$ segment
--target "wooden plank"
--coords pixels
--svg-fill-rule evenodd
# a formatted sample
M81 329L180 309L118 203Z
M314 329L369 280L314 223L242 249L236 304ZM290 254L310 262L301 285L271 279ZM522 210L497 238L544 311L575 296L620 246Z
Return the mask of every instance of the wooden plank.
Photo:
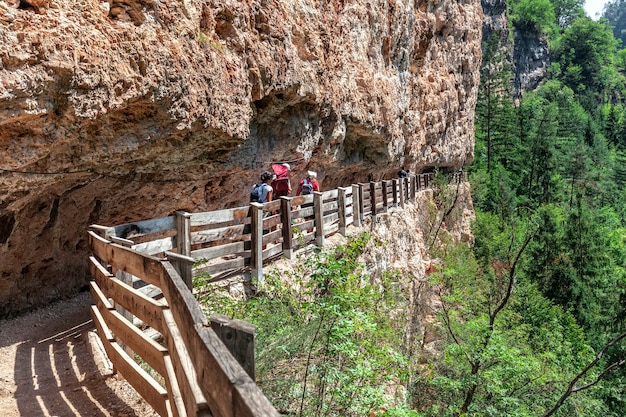
M178 253L185 256L189 256L191 251L191 240L190 223L191 214L183 211L175 211L176 236L175 237L177 252Z
M179 273L185 282L189 289L193 288L193 269L194 260L191 256L187 256L174 252L166 251L165 254L167 260L172 263Z
M398 206L398 197L399 192L398 187L398 181L397 179L393 179L392 182L392 190L393 206L396 207Z
M249 241L244 242L238 242L243 244L244 250L237 252L232 252L222 255L223 256L233 255L238 256L246 257L247 258L251 256L251 246ZM192 251L192 257L196 260L208 259L205 255L204 251L209 251L215 248L219 248L222 246L216 246L216 247L200 249Z
M354 223L358 228L361 224L361 208L362 206L361 201L360 186L356 185L352 185L353 195L354 200L352 205L354 209Z
M94 303L98 308L98 309L103 311L107 310L114 310L115 306L110 301L106 295L98 285L94 281L90 281L89 284L90 292L92 299Z
M339 231L339 227L338 223L335 223L328 226L325 226L324 232L325 230L325 236L330 236L338 232Z
M194 259L203 259L210 260L228 255L244 252L247 248L246 242L235 242L213 247L200 249L191 252Z
M164 262L163 287L175 321L177 325L184 343L195 366L198 376L199 385L215 415L219 415L223 417L234 417L233 411L232 392L233 384L251 380L210 327L206 318L201 308L178 274L168 262ZM266 414L273 416L278 416L278 414Z
M338 213L333 213L329 215L327 215L323 217L324 227L338 221L339 217Z
M346 188L340 187L338 189L338 212L339 230L342 235L346 237Z
M164 355L167 354L167 349L154 341L115 310L106 310L101 313L107 324L114 334L116 339L122 341L127 345L149 365L163 377L166 371L163 360Z
M105 322L97 307L93 305L90 308L90 313L92 318L98 335L101 341L110 343L115 341L112 331L108 327Z
M314 215L314 207L310 206L310 207L301 208L301 209L293 211L292 214L292 218L295 219L310 217Z
M233 415L239 417L257 417L261 416L276 417L280 415L274 408L254 382L243 382L235 385L233 395Z
M278 244L273 246L267 248L267 249L263 250L263 259L266 260L274 257L279 254L282 254L282 244Z
M373 217L376 218L377 213L376 208L377 208L376 197L376 188L375 190L376 183L372 182L371 181L369 185L371 198L370 205L370 209Z
M268 229L276 226L281 223L281 217L280 213L278 214L266 217L263 218L263 227L264 229Z
M263 211L266 212L271 212L280 210L281 206L280 200L278 199L263 204Z
M170 353L170 357L171 361L174 366L173 372L180 390L180 394L186 409L190 411L188 415L209 415L210 412L209 405L197 382L197 374L194 365L194 361L190 356L187 347L173 316L172 312L169 310L164 312L164 321L166 329L166 335L165 339Z
M263 219L263 205L259 203L250 203L251 229L251 256L250 260L251 272L251 277L253 280L262 281L263 277L263 272L262 268L263 264L262 253Z
M277 229L275 230L263 235L262 241L263 245L267 245L267 244L279 241L282 237L282 231L281 229Z
M166 230L175 229L176 225L175 224L174 216L169 216L165 217L146 220L114 226L114 236L127 239L133 236L145 235L153 233L161 232Z
M144 335L140 330L118 312L111 308L106 296L102 293L94 282L90 282L90 288L93 300L108 328L112 331L116 338L122 341L140 356L153 368L160 374L164 375L163 355L166 353L166 349L149 338Z
M321 247L323 247L325 243L324 238L324 233L323 210L322 193L316 192L314 194L314 218L315 228L316 244Z
M215 387L212 397L215 403L215 414L225 417L256 417L260 416L279 417L280 415L219 339L216 333L211 328L199 327L197 329L200 339L196 346L198 357L197 366L200 370L198 373L200 381L200 386L204 388L211 386Z
M89 245L92 251L97 257L116 268L134 275L151 284L158 285L161 279L162 269L159 259L151 256L137 253L130 249L117 244L113 244L101 238L92 231L88 232Z
M310 220L305 221L292 225L292 230L301 231L309 229L313 229L315 225L314 222L314 218Z
M107 297L111 298L144 322L144 323L162 333L163 329L162 322L162 310L167 307L161 302L154 300L135 290L132 286L122 282L111 275L94 257L89 257L89 265L91 274L97 284Z
M187 412L176 375L173 363L170 356L166 355L164 359L166 374L163 376L170 403L170 408L168 411L168 417L185 417L193 414Z
M113 236L115 231L113 227L109 227L96 224L93 224L88 227L88 231L92 231L94 232L99 236L105 239L107 239L111 236Z
M294 248L299 249L304 247L309 246L309 244L315 240L315 235L313 232L309 233L304 232L303 234L298 237L294 238L293 242Z
M291 197L281 197L281 218L282 224L281 231L282 229L283 247L284 254L288 259L292 259L293 255L292 244L292 230L291 226L293 222L291 208Z
M323 205L323 212L325 213L329 211L338 210L338 205L337 201L331 201L333 202L325 203Z
M108 239L114 243L116 243L126 247L131 247L135 243L131 240L126 239L115 237L116 236L112 236Z
M217 211L198 213L192 213L191 218L191 227L204 226L202 225L230 222L230 221L239 220L249 217L249 206L230 209L218 210Z
M159 254L160 253L171 250L175 247L175 241L174 237L168 237L159 239L146 242L134 245L130 248L140 253L151 255Z
M210 316L211 327L249 376L254 380L255 378L255 351L254 347L255 327L254 325L245 321L230 318L224 315L215 313Z
M211 275L223 272L231 269L244 267L250 265L250 258L237 257L239 258L232 259L217 263L209 265L196 268L196 272L203 272Z
M313 203L313 194L308 194L310 195L306 195L294 197L291 201L292 206L301 206L302 204Z
M322 199L325 201L331 199L336 199L338 196L338 190L336 189L332 189L334 190L330 190L322 192Z
M163 388L148 374L135 363L133 359L129 357L117 343L101 336L101 341L109 359L113 364L115 368L133 387L155 410L160 416L168 416L167 395L167 391ZM97 329L106 327L106 324L101 314L95 306L90 306L90 312Z
M218 228L198 231L191 233L191 244L199 244L219 240L226 240L239 239L243 235L247 225L243 224L229 226Z

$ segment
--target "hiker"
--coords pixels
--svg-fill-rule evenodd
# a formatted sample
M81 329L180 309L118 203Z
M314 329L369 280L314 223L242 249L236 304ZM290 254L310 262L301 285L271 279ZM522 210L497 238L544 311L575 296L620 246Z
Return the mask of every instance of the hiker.
M297 195L306 195L311 194L317 191L318 193L320 190L320 186L317 180L317 173L313 171L307 171L307 177L300 181L298 187Z
M404 167L406 166L402 166L401 170L398 173L398 178L402 179L407 177L409 175L409 171Z
M300 181L298 187L297 195L309 195L320 191L320 187L317 178L317 173L313 171L307 171L307 177ZM311 207L315 204L311 203L305 203L300 206L303 208ZM314 218L314 215L304 217L305 221L309 221ZM308 233L312 232L313 228L308 228L307 231Z
M272 169L276 176L271 185L273 189L273 196L275 200L283 196L288 196L291 194L292 190L289 177L290 165L286 163L279 164L272 164Z
M255 184L251 193L250 198L250 202L266 203L272 201L273 197L273 189L270 184L274 178L274 173L266 171L260 175L261 183Z

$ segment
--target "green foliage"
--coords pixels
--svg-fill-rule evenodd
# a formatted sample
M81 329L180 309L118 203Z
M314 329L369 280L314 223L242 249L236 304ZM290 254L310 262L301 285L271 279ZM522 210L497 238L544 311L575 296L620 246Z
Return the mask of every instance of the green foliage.
M567 28L577 19L584 16L585 13L583 8L584 0L552 0L555 14L555 18L558 24L562 28Z
M614 84L620 84L615 78L619 77L615 71L605 72L605 68L611 68L615 61L617 42L606 22L597 22L586 18L582 18L575 21L572 26L566 29L561 37L555 45L553 51L554 60L560 63L562 72L561 80L574 91L582 92L588 89L595 89L603 94Z
M236 312L236 317L252 322L257 328L257 382L274 405L282 412L292 415L360 416L386 409L387 416L415 416L406 405L406 394L403 385L407 387L412 367L406 355L403 341L406 305L406 298L401 290L407 285L406 278L392 271L380 282L371 282L369 277L363 273L357 259L367 244L378 244L367 234L361 234L344 246L316 254L307 254L292 275L267 274L265 284L254 297L229 311ZM228 304L213 301L215 306Z
M552 26L556 20L555 10L553 5L550 0L516 0L511 3L510 18L516 28L522 31L529 32L533 32L546 33Z
M542 296L532 283L522 279L518 280L515 291L505 308L494 318L495 308L503 298L512 252L502 248L502 243L512 237L507 228L490 226L496 219L483 213L477 219L476 230L483 230L482 234L477 234L477 247L490 246L489 251L479 250L484 255L488 251L493 260L486 265L473 261L469 247L462 245L449 248L442 255L443 265L441 271L431 278L443 288L440 294L442 307L439 333L445 336L444 354L440 359L429 362L430 372L419 374L416 389L425 394L420 400L420 409L424 409L424 416L457 416L464 412L474 416L539 416L554 403L570 379L593 358L593 351L586 342L585 334L572 315ZM603 415L607 408L591 393L584 393L566 405L560 416L590 416ZM472 400L464 411L468 393L472 393ZM516 229L523 230L527 226L520 224Z
M621 40L621 45L622 47L626 46L626 0L613 0L615 1L610 1L605 4L602 16L608 20L613 29L614 38Z

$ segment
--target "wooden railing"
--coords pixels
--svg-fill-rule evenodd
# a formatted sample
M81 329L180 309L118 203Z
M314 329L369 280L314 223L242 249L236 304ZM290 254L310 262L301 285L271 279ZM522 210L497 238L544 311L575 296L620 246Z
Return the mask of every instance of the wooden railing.
M253 344L254 330L245 324L222 317L209 322L191 292L193 275L202 272L211 276L211 282L247 272L260 283L263 279L263 265L280 256L293 257L296 250L313 245L323 246L326 237L338 232L344 235L349 225L360 226L368 216L373 220L393 206L403 207L407 201L414 201L418 191L429 187L433 174L423 174L389 181L362 183L305 196L285 197L265 204L253 203L249 206L203 213L178 212L173 216L109 227L92 224L89 234L89 245L93 255L89 259L92 278L91 289L94 302L91 311L99 335L113 365L161 416L275 416L279 415L254 382ZM466 181L466 174L456 173L450 179L455 182ZM144 366L138 364L134 357L139 357ZM139 328L152 330L153 336ZM223 337L223 326L229 329Z

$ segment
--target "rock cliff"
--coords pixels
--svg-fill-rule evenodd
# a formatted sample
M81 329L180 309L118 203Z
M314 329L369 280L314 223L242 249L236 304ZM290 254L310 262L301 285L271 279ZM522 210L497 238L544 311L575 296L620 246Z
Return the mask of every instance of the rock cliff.
M185 0L168 2L160 0L0 0L0 189L0 317L67 295L86 283L86 227L92 223L108 225L168 215L175 210L202 211L245 204L250 186L271 161L291 161L294 182L307 169L318 170L323 189L393 174L401 163L418 172L437 166L453 168L469 164L473 158L473 121L479 73L482 11L478 0L351 0Z

